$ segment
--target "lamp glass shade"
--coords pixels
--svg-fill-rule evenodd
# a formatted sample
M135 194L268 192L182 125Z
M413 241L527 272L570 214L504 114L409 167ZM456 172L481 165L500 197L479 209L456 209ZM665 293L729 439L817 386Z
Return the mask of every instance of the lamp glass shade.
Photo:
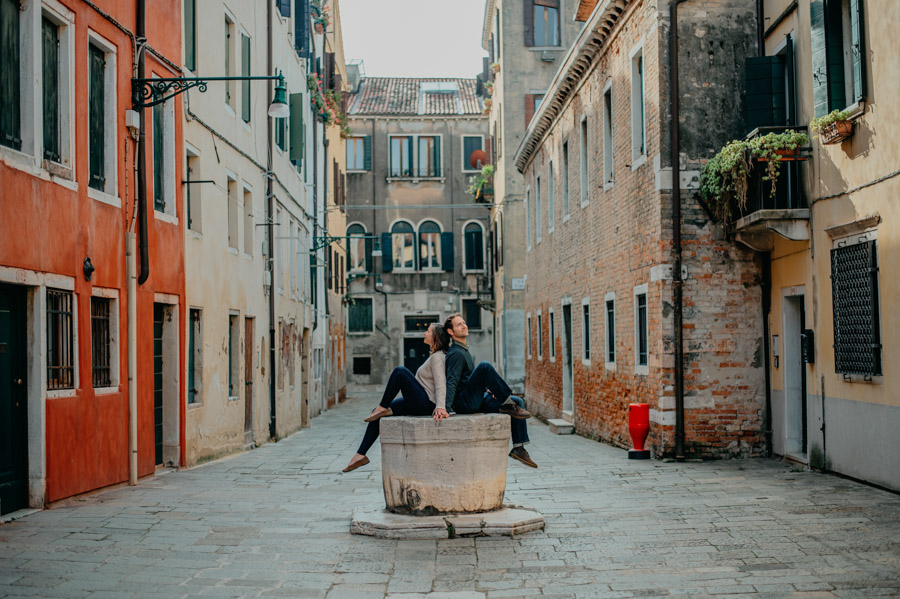
M283 82L283 80L279 80L278 84L275 88L275 92L273 100L268 109L268 116L275 118L286 118L290 116L290 111L286 101L286 87Z

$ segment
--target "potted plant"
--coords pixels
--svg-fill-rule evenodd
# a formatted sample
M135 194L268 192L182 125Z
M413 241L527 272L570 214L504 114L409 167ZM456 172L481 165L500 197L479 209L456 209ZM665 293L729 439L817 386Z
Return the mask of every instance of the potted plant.
M493 195L493 190L490 184L495 170L494 165L484 165L479 174L472 176L469 181L469 185L466 192L473 196L474 201L479 201L492 199Z
M490 66L492 70L495 74L500 72L500 63L496 62L495 62L490 65Z
M330 16L328 12L327 2L324 0L312 0L310 4L311 13L313 17L315 31L320 34L324 33L330 23Z
M835 110L827 115L813 119L810 123L810 130L817 134L822 143L826 145L830 145L839 143L851 136L853 131L853 122L849 120L850 112L846 111Z
M809 143L808 136L804 133L792 130L777 133L771 133L748 140L735 140L725 145L702 169L700 191L702 197L711 211L715 219L728 225L733 222L735 209L739 212L746 209L749 177L757 163L766 163L765 170L762 180L771 182L770 197L774 197L777 189L776 184L780 169L781 162L785 160L804 160L808 158L799 152Z
M492 95L493 91L494 85L493 81L488 81L484 83L484 88L488 96Z

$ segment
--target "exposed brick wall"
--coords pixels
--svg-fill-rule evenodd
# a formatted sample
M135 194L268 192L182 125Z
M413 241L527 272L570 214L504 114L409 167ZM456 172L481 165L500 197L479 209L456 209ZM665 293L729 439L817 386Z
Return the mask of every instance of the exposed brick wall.
M668 73L660 65L669 38L656 13L637 3L611 44L538 148L524 175L530 194L532 251L526 252L526 312L532 323L532 353L526 360L526 394L529 410L546 417L560 417L563 407L562 302L571 301L575 428L579 433L623 447L632 446L627 424L629 403L650 403L651 431L648 443L657 456L674 453L674 345L671 267L672 231L670 190L657 182L669 173L660 170L660 156L669 145L661 123L668 108L660 105ZM682 191L682 235L684 271L685 434L687 454L720 457L759 454L763 447L763 374L758 263L754 254L723 238L694 199L692 191ZM647 160L638 166L632 161L631 58L634 47L643 42ZM644 373L635 368L635 286L647 285L648 363ZM612 81L614 185L603 187L603 93ZM605 295L615 293L616 365L605 364ZM589 203L580 206L580 121L587 116ZM583 363L582 299L590 299L590 364ZM537 244L535 232L535 173L541 174L542 241ZM569 141L568 180L570 215L564 215L562 142ZM552 232L549 228L547 193L548 162L553 161L555 203ZM556 313L556 359L550 361L549 309ZM544 357L537 357L537 311L542 312ZM700 168L689 163L683 170Z

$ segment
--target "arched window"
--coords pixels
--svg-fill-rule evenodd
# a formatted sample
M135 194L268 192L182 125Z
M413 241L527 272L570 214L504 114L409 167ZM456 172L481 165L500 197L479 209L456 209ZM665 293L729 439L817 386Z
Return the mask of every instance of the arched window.
M438 269L442 266L440 262L441 256L441 230L437 223L433 221L425 221L419 227L419 268L424 270L427 269Z
M398 221L393 225L391 230L393 261L393 269L407 269L411 270L415 269L415 233L412 225L404 221Z
M347 268L348 272L363 272L367 271L367 241L364 237L366 232L363 226L359 224L353 224L347 228L348 246L348 263Z
M472 222L466 225L464 229L465 251L465 269L475 271L484 269L483 229L480 224Z

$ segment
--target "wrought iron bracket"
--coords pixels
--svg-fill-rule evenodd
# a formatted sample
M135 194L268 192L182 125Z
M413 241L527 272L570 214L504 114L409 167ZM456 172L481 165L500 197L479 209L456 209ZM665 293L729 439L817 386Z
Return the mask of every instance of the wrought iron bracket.
M208 83L213 81L275 80L284 85L284 79L283 74L272 76L220 77L185 78L132 78L132 94L133 108L137 109L151 107L164 102L173 97L189 89L196 87L201 92L206 92Z

